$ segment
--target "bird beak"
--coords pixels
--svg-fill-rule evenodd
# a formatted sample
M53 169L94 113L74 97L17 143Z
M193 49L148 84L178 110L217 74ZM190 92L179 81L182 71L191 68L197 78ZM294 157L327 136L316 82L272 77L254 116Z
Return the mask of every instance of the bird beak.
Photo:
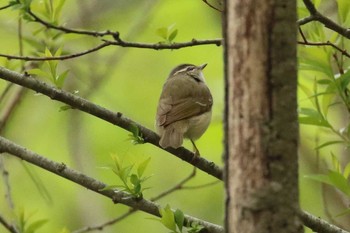
M203 70L207 65L207 63L206 63L204 64L203 64L199 66L200 70Z

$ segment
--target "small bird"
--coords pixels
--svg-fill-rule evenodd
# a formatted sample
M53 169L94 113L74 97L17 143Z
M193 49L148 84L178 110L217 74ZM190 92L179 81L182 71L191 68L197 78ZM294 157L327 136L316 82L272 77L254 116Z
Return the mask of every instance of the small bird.
M208 127L211 120L213 100L211 93L205 82L205 81L202 71L206 66L207 64L197 66L190 64L181 64L174 68L170 73L164 85L159 101L156 117L156 128L160 138L159 144L163 148L171 147L176 148L180 147L183 143L183 138L188 138L192 142L194 149L195 156L200 156L199 151L194 142L196 140L201 137Z

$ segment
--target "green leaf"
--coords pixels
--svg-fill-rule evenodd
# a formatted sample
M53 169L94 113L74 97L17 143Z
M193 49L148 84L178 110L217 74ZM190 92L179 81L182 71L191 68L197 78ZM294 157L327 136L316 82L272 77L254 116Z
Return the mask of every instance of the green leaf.
M62 88L65 80L67 77L69 70L67 70L65 71L59 75L58 76L55 81L55 83L58 88Z
M176 209L175 213L174 211L175 222L178 227L180 231L181 233L182 231L183 226L184 222L184 218L185 220L184 214L181 210L177 209Z
M337 0L338 12L339 20L341 24L343 24L349 21L350 2L347 0Z
M343 90L344 91L347 87L349 85L350 79L350 72L348 69L346 72L339 77L341 90Z
M322 174L315 174L313 175L305 175L304 178L310 179L320 182L325 183L330 185L333 183L330 180L329 176Z
M147 158L146 160L139 164L138 168L137 169L137 173L140 178L142 177L144 172L148 165L151 159L151 157Z
M343 172L343 176L347 179L349 178L350 172L350 161L345 167Z
M330 171L328 175L330 180L331 184L341 191L349 197L350 197L350 187L349 182L342 174L335 171Z
M161 217L161 221L164 226L171 230L175 232L176 230L176 226L174 218L174 214L171 209L169 205L167 204L165 208L159 210Z
M328 128L330 128L330 126L328 122L321 118L309 117L299 117L299 123L302 124L309 125L320 126Z
M176 38L178 31L176 28L169 36L168 39L169 42L171 42Z
M34 233L41 227L46 223L49 221L46 219L43 219L35 221L29 225L25 232L28 233Z
M328 79L321 79L316 81L318 82L316 83L323 85L327 85L331 83L332 83L332 81Z
M140 184L140 181L137 175L136 174L132 174L130 177L130 181L134 186L135 184L135 186Z
M64 105L59 108L59 112L66 111L70 109L73 109L73 107L69 105Z
M320 145L319 144L316 148L315 146L315 150L318 150L325 147L330 145L344 143L344 141L340 141L338 140L336 141L329 141Z
M35 69L31 69L27 71L29 73L27 74L36 75L40 77L47 78L49 80L51 80L51 75L48 73L40 69L36 68Z
M168 36L168 28L162 27L163 28L159 28L156 30L156 34L165 40L167 40Z

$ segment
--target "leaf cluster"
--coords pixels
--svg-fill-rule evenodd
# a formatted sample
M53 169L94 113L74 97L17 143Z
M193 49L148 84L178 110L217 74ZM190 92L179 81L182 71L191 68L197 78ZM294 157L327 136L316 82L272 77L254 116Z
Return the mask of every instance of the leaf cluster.
M123 165L122 161L117 155L112 156L114 163L110 168L114 173L120 180L123 184L115 185L110 185L106 186L103 190L120 190L125 191L131 195L135 198L139 199L143 198L143 191L149 188L143 187L143 183L151 176L144 176L144 172L150 162L150 158L143 161L137 165L136 172L132 170L135 166L135 164L131 165Z
M161 222L164 226L170 230L171 230L171 233L186 233L184 232L191 233L197 233L204 228L201 225L195 222L194 223L185 225L185 218L184 214L181 210L177 209L174 212L169 205L165 205L167 206L164 208L160 208L159 211L161 218L159 219L154 219Z

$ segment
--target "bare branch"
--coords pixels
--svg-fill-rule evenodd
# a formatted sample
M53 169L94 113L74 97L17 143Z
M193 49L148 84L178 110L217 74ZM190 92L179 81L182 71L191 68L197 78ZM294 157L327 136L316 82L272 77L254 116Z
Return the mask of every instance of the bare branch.
M347 38L350 39L350 30L341 26L330 19L324 16L320 13L317 10L311 0L303 0L304 3L310 14L310 16L306 18L297 21L298 25L303 25L312 21L317 21L321 23L326 27L333 31L334 31Z
M56 162L48 159L8 140L0 136L0 153L8 153L28 162L69 180L95 192L110 198L115 204L120 203L156 216L160 217L159 209L160 205L145 199L136 199L128 193L122 191L108 190L101 190L107 185L99 181L84 174L67 167L65 164ZM213 224L209 222L186 215L185 216L185 223L197 222L204 227L211 233L220 233L225 231L221 226Z
M61 56L45 57L39 57L19 56L3 54L0 54L0 57L4 57L10 59L20 60L31 61L38 61L57 60L65 60L74 58L89 54L90 53L97 51L103 48L112 44L111 42L105 41L105 42L95 47L82 52L66 55Z
M88 101L78 96L57 88L51 86L28 75L22 75L2 67L0 67L0 78L17 84L28 88L45 95L53 99L64 103L76 109L83 111L120 127L128 131L131 131L133 126L137 126L139 129L142 136L143 134L144 141L152 144L162 149L159 145L159 136L149 129L137 123L130 119L125 117L119 112L116 113ZM177 149L171 148L166 148L165 150L179 158L195 166L201 170L217 178L222 180L222 169L212 162L208 161L202 157L195 156L194 153L182 147Z

